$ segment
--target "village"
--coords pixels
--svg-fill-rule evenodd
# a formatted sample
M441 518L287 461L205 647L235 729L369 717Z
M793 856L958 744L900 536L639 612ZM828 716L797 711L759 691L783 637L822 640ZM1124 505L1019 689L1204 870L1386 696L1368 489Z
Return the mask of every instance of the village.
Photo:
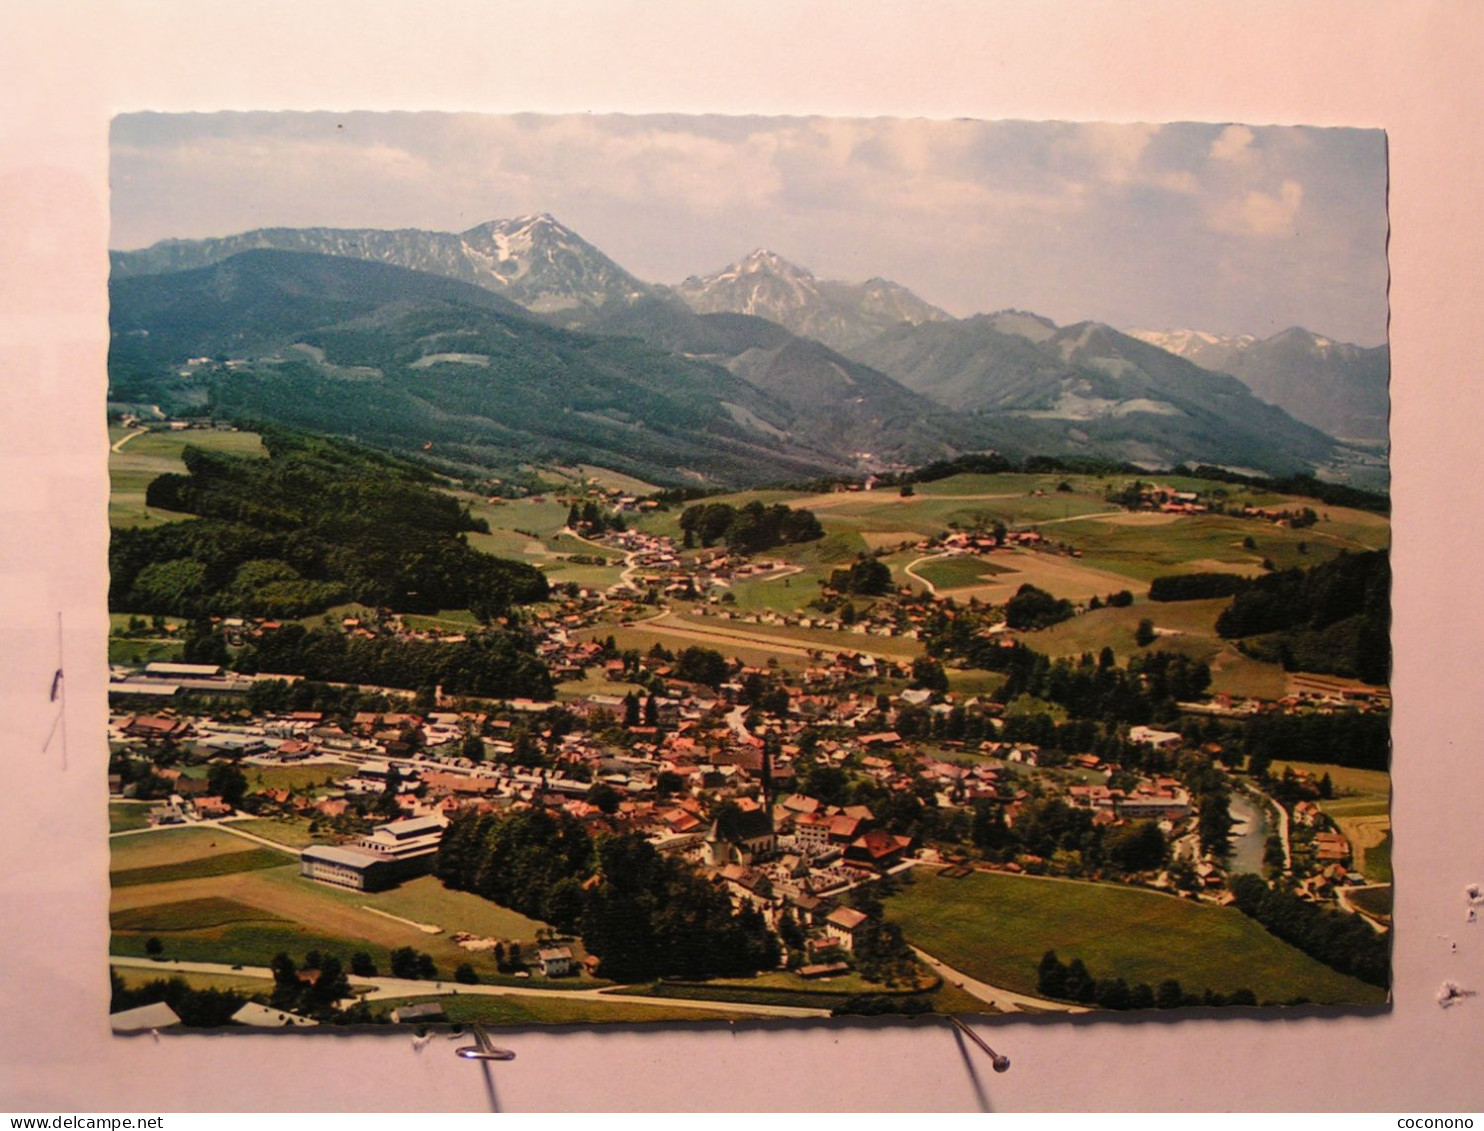
M361 891L383 890L433 870L443 829L461 815L541 810L579 823L593 835L634 833L687 864L785 937L784 960L803 979L830 979L848 971L867 914L850 905L851 891L921 867L952 877L978 870L1110 880L1216 904L1232 903L1233 860L1202 845L1200 804L1182 777L1191 755L1206 765L1221 749L1194 747L1183 732L1139 725L1126 728L1123 749L1150 751L1148 772L1090 753L1070 756L1006 737L1001 703L947 690L928 667L872 653L870 637L917 639L935 604L906 592L885 594L845 624L839 612L736 612L724 599L737 579L788 576L788 562L715 550L684 554L669 537L615 529L581 538L623 558L623 580L601 591L568 585L530 619L536 650L556 680L581 680L582 694L481 703L374 687L353 690L389 695L400 709L334 715L320 710L251 713L253 688L298 683L295 676L231 673L216 665L158 662L114 669L110 739L120 770L109 781L119 803L148 804L148 827L209 825L229 833L277 820L305 830L296 854L304 881ZM1238 857L1254 870L1293 876L1302 898L1360 913L1342 894L1368 882L1353 866L1351 844L1316 805L1320 785L1289 773L1283 801L1243 780L1232 813ZM698 617L747 624L833 630L843 644L862 637L861 649L810 647L801 671L745 663L702 648L620 652L602 638L604 627L633 625L684 600ZM1040 828L1052 806L1106 832L1157 829L1155 853L1087 864L1068 838L1039 853L1014 835L1022 823ZM1321 680L1281 702L1216 696L1181 705L1191 719L1383 709L1385 703ZM441 628L414 628L386 612L342 620L346 634L450 641L461 637ZM592 972L598 962L554 941L536 955L542 974ZM1010 538L952 533L922 548L985 555ZM225 617L217 627L232 646L279 629L278 622ZM300 766L311 784L243 789L245 773ZM467 934L459 944L474 953L500 941ZM987 630L1007 646L1016 636L1002 622ZM232 797L212 787L236 779Z

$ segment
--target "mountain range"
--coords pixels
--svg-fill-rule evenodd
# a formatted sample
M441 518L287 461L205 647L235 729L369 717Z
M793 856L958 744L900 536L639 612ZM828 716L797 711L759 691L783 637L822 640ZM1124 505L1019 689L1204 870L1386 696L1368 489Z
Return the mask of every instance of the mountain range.
M810 338L845 352L900 324L952 321L950 315L922 300L903 286L877 277L860 284L816 279L812 273L765 249L758 249L742 260L712 275L687 278L674 292L698 313L737 313L757 316L780 324L801 337Z
M1386 345L1368 348L1329 339L1299 327L1292 327L1263 340L1250 335L1224 336L1189 330L1163 331L1131 330L1131 335L1206 368L1235 375L1260 397L1287 410L1292 416L1340 439L1380 445L1388 440L1390 352Z
M140 251L112 252L111 400L199 406L367 439L397 448L434 446L466 463L581 459L667 483L736 484L900 466L991 447L1010 455L1089 455L1157 466L1198 461L1279 474L1338 467L1374 476L1375 470L1319 429L1262 400L1240 380L1201 366L1210 334L1152 343L1092 322L1065 327L1019 310L958 320L885 279L855 285L823 280L771 252L760 250L722 271L671 288L642 282L549 215L486 223L461 233L332 229L267 229L219 239L164 242ZM1330 386L1346 388L1346 362L1360 355L1374 371L1377 354L1330 343ZM1276 347L1265 366L1244 361L1259 382L1283 362ZM1262 358L1253 345L1232 345L1220 358ZM1374 400L1360 399L1356 420L1374 416Z

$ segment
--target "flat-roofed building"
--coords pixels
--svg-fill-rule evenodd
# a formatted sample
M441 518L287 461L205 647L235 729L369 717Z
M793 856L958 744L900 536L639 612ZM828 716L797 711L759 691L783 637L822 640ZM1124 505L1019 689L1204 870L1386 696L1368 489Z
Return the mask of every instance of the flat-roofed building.
M304 1027L315 1026L319 1023L313 1019L285 1011L274 1009L256 1002L248 1001L230 1019L237 1024L255 1027Z
M110 1025L113 1033L129 1033L146 1032L181 1024L181 1019L166 1002L158 1002L121 1011L110 1015Z
M312 845L300 851L301 875L311 879L357 890L372 891L384 889L431 871L445 825L439 817L421 817L395 821L379 826L353 846Z
M374 891L393 886L397 882L395 861L385 855L364 849L327 845L311 845L300 852L301 876L322 882L360 891Z

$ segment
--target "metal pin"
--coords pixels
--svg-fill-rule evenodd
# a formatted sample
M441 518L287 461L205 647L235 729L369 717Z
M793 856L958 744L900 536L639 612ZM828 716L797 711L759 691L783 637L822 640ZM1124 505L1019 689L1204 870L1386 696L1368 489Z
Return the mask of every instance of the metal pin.
M985 1053L990 1057L994 1071L1001 1073L1008 1071L1010 1064L1010 1059L997 1053L973 1030L957 1014L948 1014L949 1019L957 1029L968 1037Z

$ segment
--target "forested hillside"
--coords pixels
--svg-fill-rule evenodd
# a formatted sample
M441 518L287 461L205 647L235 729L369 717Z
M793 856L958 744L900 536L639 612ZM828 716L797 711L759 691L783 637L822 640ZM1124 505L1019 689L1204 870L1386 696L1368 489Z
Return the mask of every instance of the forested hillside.
M110 548L110 607L117 611L196 617L211 615L299 617L348 600L409 612L468 607L485 620L547 595L546 579L533 567L480 553L467 546L463 533L484 527L451 497L435 490L436 478L416 465L333 441L268 429L262 433L268 459L247 458L186 448L187 475L162 475L148 487L147 505L200 517L153 528L115 530Z
M1286 570L1258 578L1237 595L1215 624L1221 636L1245 639L1245 649L1258 657L1282 661L1286 667L1355 677L1379 685L1389 680L1390 570L1387 554L1381 551L1345 555L1308 570Z

